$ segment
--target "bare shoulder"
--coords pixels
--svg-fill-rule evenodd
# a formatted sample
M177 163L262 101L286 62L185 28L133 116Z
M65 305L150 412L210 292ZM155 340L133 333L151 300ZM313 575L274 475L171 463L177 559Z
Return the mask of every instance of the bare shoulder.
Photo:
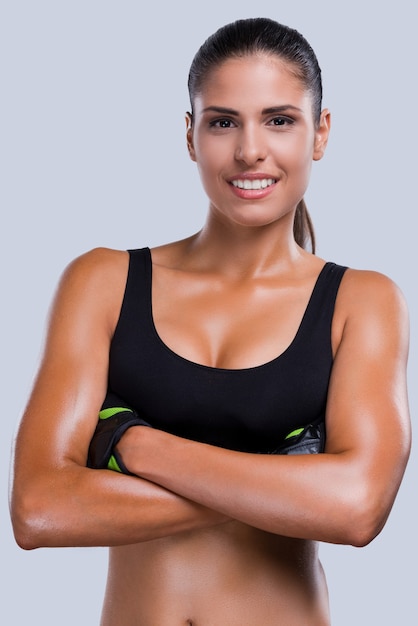
M370 270L347 269L341 285L340 294L340 298L350 310L364 311L390 307L391 311L398 309L400 314L407 314L407 306L403 293L397 284L389 277L379 272Z
M129 263L129 252L104 248L95 248L79 256L69 263L63 272L55 296L52 310L56 317L69 316L82 318L87 315L92 319L98 312L106 319L108 328L114 328L120 309L124 294Z
M105 248L95 248L79 256L69 263L62 275L60 283L60 288L68 289L72 291L76 291L81 296L93 295L99 290L103 298L108 294L117 292L120 288L124 289L129 262L129 254L125 251L116 250Z
M65 280L80 280L81 282L98 281L108 282L117 279L122 274L126 274L129 261L129 254L125 251L106 248L98 247L84 253L73 260L69 264L65 269L62 278Z
M398 285L389 277L379 272L368 270L348 269L343 278L336 303L336 317L345 332L355 331L358 338L370 346L370 342L380 343L392 339L400 342L406 347L409 340L409 320L408 307L402 291Z

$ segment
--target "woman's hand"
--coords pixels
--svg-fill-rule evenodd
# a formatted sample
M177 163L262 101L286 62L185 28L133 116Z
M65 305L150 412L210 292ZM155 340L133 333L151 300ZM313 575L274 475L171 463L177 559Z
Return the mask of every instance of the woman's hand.
M93 469L111 469L126 474L130 474L123 462L120 456L115 449L117 444L125 432L130 428L137 425L150 426L136 411L131 408L119 397L115 394L108 391L99 413L98 420L89 448L87 462L87 466Z

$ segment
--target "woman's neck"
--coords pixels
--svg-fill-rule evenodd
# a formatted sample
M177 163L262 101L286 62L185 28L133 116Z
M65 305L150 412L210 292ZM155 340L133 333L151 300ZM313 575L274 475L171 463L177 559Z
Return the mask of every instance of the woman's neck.
M293 234L293 219L279 221L272 224L255 227L244 226L219 220L210 213L203 229L188 240L187 251L191 259L198 260L199 265L219 271L232 277L237 276L255 277L264 274L286 271L308 253L300 248L295 242Z

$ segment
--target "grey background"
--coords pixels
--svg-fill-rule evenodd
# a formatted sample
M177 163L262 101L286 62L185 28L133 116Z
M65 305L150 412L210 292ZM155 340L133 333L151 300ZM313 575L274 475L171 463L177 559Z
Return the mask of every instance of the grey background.
M324 74L325 103L333 112L332 136L325 160L315 163L307 201L316 226L320 256L354 267L374 269L390 275L403 289L410 307L412 331L409 373L411 410L414 419L417 402L416 384L417 358L416 234L413 226L416 210L417 125L416 120L416 42L412 5L408 0L392 3L354 0L343 4L324 0L287 2L259 1L144 3L125 0L112 1L8 0L0 7L0 52L1 74L0 116L1 288L1 378L2 430L0 440L0 551L4 581L0 588L2 620L10 626L32 623L46 626L97 625L105 582L107 549L42 549L26 553L15 545L6 504L11 440L28 394L39 357L48 307L60 274L70 259L91 248L102 245L117 248L151 246L191 234L202 226L207 206L194 165L188 160L184 139L184 112L188 107L185 78L193 55L205 37L226 22L243 17L267 15L301 30L316 50ZM334 626L415 624L416 578L409 576L418 557L415 537L418 520L415 506L417 459L414 451L391 516L381 535L367 548L322 545L321 552L328 578Z

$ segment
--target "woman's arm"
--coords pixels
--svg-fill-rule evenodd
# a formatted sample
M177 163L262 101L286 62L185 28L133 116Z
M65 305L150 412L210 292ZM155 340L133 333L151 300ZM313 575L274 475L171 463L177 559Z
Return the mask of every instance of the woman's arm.
M74 261L64 274L53 305L42 363L16 438L10 503L13 528L18 545L28 549L43 546L117 545L137 542L225 521L223 516L146 481L105 470L101 471L85 468L88 446L97 422L97 416L106 392L109 346L121 307L128 266L128 253L106 250L95 250Z
M144 427L133 427L123 436L118 449L129 470L174 492L241 521L270 532L289 536L362 546L372 540L381 530L391 509L403 475L410 449L410 430L406 386L406 369L408 346L408 316L403 298L394 284L384 276L370 272L350 272L343 278L333 325L341 328L331 380L327 410L327 451L321 455L277 456L244 454L186 440Z

